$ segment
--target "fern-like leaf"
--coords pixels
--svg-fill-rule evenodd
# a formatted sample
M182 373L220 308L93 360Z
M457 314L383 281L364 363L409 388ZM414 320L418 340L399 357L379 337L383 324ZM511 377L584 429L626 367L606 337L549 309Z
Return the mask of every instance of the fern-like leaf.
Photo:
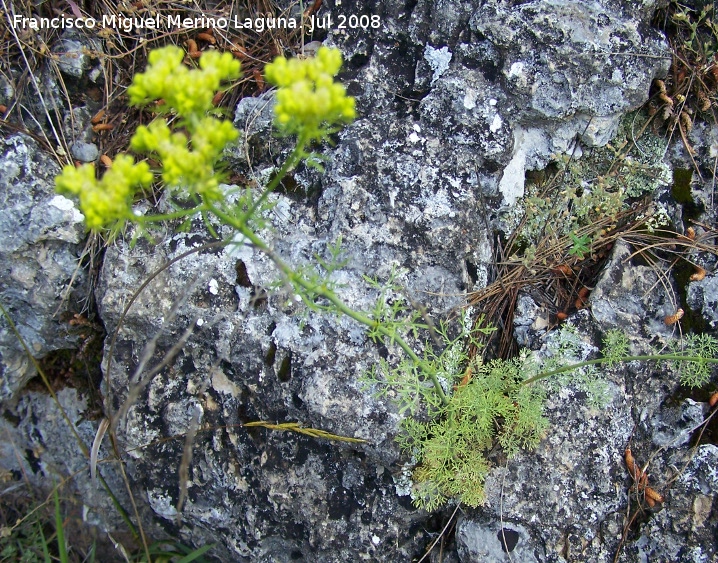
M612 329L607 332L603 341L603 349L602 351L607 363L608 367L612 367L621 361L622 358L629 355L629 343L627 335L622 330L616 329Z
M708 334L691 334L671 345L672 353L699 359L691 361L672 361L671 365L679 373L681 384L692 387L699 387L706 384L710 380L712 364L704 360L718 356L718 339Z

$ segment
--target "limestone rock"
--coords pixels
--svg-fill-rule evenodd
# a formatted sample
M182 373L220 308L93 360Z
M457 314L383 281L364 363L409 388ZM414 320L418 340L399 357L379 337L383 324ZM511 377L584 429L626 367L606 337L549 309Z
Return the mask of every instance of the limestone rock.
M86 291L86 271L79 266L79 258L83 248L84 228L82 216L72 202L54 192L54 176L60 168L29 136L15 135L0 141L0 280L0 295L4 306L34 356L39 358L51 351L74 347L77 339L56 314L68 311L81 312L77 294L67 291L71 286ZM12 398L36 372L25 351L3 317L0 321L0 349L2 378L0 388L0 402Z

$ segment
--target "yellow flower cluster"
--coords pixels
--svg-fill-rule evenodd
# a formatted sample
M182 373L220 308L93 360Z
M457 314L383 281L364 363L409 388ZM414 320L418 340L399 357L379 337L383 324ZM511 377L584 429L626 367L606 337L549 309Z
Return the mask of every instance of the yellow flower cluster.
M147 126L139 126L131 141L131 147L135 152L155 155L161 163L161 172L165 187L182 197L197 195L204 201L218 201L224 196L219 189L221 177L215 168L226 145L237 139L240 134L230 121L217 119L206 114L213 109L212 100L221 83L239 77L240 65L229 53L208 51L199 59L199 68L190 70L183 64L184 54L178 47L170 46L149 53L147 70L135 76L127 91L132 105L143 106L162 99L161 111L173 112L180 118L175 122L182 132L173 132L165 118L159 117ZM351 122L356 115L354 99L346 94L345 88L333 80L343 63L339 50L321 47L314 59L290 60L280 57L266 67L266 79L279 87L275 104L276 124L282 133L299 135L298 147L304 147L308 142L326 137L340 125ZM111 226L118 221L132 218L131 205L137 188L151 185L153 176L146 162L135 164L131 157L120 154L100 182L96 179L94 166L66 167L55 180L58 192L77 195L89 229L99 229Z
M149 125L139 127L131 141L131 147L137 152L157 154L162 162L162 177L166 187L182 189L184 195L195 192L210 200L221 197L215 165L226 145L237 138L239 134L232 124L206 115L212 108L212 98L222 81L239 77L240 65L229 53L207 52L199 60L199 69L190 70L182 64L184 56L181 49L171 46L150 52L147 71L135 76L128 93L132 104L142 106L162 98L165 108L178 114L187 133L172 133L165 119L159 118ZM135 164L131 156L119 155L100 181L96 179L94 165L84 165L78 168L68 165L56 179L57 192L77 195L89 229L99 229L112 226L117 220L132 219L131 206L137 188L151 185L154 178L146 161Z
M199 115L203 115L212 108L212 99L222 81L236 79L240 73L240 63L229 53L221 53L214 51L205 52L199 60L199 69L190 70L183 64L184 52L179 47L169 46L150 52L148 59L148 66L145 72L136 75L127 91L132 105L142 106L161 99L180 116L186 119Z
M55 180L57 193L75 195L79 197L81 209L85 216L87 227L91 229L98 229L130 217L132 200L138 186L149 187L154 179L147 163L143 162L135 164L133 158L127 155L117 155L111 167L99 182L96 178L94 165L84 165L77 168L72 165L65 166Z
M140 126L131 140L132 149L140 153L155 153L160 157L162 164L162 176L165 186L186 190L191 193L198 193L210 200L217 200L223 196L219 188L220 179L215 171L215 165L226 145L238 138L239 133L229 121L224 121L206 116L196 121L196 126L192 127L191 150L187 136L183 133L172 133L165 120L156 120L148 126Z
M278 57L265 67L265 76L268 81L278 87L274 109L276 126L282 133L299 135L309 140L322 138L332 131L333 127L353 121L356 116L354 97L347 96L344 86L334 81L334 77L340 70L342 63L340 50L321 47L314 58L288 60L283 57Z
M144 105L158 99L163 99L166 106L183 118L182 124L190 135L172 132L165 120L159 119L147 126L140 126L131 140L132 149L140 153L155 153L160 157L162 164L162 177L166 187L180 189L186 193L197 193L210 200L220 199L222 195L218 188L220 180L215 169L215 165L226 145L238 138L239 133L229 121L220 120L205 114L213 107L212 98L222 82L239 76L240 66L230 53L205 52L199 60L200 69L189 70L183 64L183 53L181 49L169 46L152 52L149 56L149 65L145 72L134 77L133 84L128 90L131 102L135 105Z

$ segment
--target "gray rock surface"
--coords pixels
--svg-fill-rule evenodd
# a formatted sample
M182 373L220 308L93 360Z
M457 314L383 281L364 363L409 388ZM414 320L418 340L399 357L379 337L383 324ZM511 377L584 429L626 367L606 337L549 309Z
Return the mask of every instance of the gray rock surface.
M335 561L338 553L350 559L364 553L369 559L406 560L419 550L424 533L413 526L423 516L408 508L410 500L396 495L392 473L399 470L398 450L393 440L399 419L392 404L378 402L360 388L357 377L378 360L381 349L369 341L364 330L349 320L308 313L283 291L262 295L279 276L267 258L247 245L184 259L154 281L132 308L121 331L108 380L116 411L127 392L127 379L147 338L164 328L162 320L178 295L188 294L188 303L158 341L157 357L161 357L192 321L198 326L171 372L156 377L120 427L125 448L187 430L189 414L200 405L203 425L227 428L198 436L188 500L183 516L197 535L203 529L207 540L220 537L233 556L255 560L265 548L268 536L293 541L294 551L313 561ZM272 213L275 232L267 233L285 259L299 266L316 254L326 257L326 246L341 233L347 266L334 274L344 300L357 309L370 309L377 293L362 282L360 274L388 277L393 263L408 270L400 279L412 297L440 315L459 305L465 266L464 236L476 231L478 207L468 188L456 200L446 192L410 186L393 194L369 192L378 168L410 178L423 171L419 162L409 154L397 160L395 152L362 150L347 140L343 150L362 158L362 166L349 173L350 162L328 163L324 189L315 207L280 196ZM97 303L108 330L112 330L131 292L160 264L202 240L202 230L147 248L140 242L131 252L120 244L107 251ZM143 479L159 514L172 520L178 482L154 463L158 454L153 448L136 453L134 478ZM258 429L251 432L231 426L252 420L295 421L338 434L370 440L367 445L353 448ZM356 138L379 134L367 124L351 132ZM181 442L171 447L179 461ZM232 521L231 529L217 524Z
M0 101L3 105L7 105L14 96L15 94L15 90L12 84L8 78L4 76L0 76Z
M57 57L57 65L60 71L68 78L77 80L84 77L93 64L97 57L96 53L102 52L101 42L86 33L81 33L74 30L66 30L58 41L53 46L53 52Z
M0 444L0 467L12 473L16 480L40 490L73 476L72 484L83 507L81 514L84 522L109 530L122 529L124 525L119 513L99 483L93 484L90 479L89 458L81 449L72 428L89 452L98 424L87 419L88 402L70 387L57 391L57 404L47 392L24 392L13 410L13 416L0 417L0 431L4 437ZM129 499L116 464L101 464L99 470L124 506L130 506ZM98 458L103 459L108 458L108 451L103 447ZM145 520L150 526L152 521L148 513ZM13 485L4 484L4 490L11 489Z
M646 338L657 336L669 337L674 331L674 327L667 326L664 321L665 317L674 314L678 308L680 302L673 287L667 286L670 280L660 279L655 268L641 265L626 268L624 263L634 251L626 242L619 241L612 252L611 259L605 268L590 297L591 311L600 328L605 331L618 326L627 329L628 334Z
M398 350L370 342L364 329L349 320L308 312L291 294L266 256L241 241L189 255L156 276L129 309L112 350L106 342L103 389L108 413L129 407L116 428L126 470L147 523L157 521L188 544L219 543L213 553L223 561L408 561L421 553L442 525L412 508L405 484L406 463L394 441L401 418L391 400L375 398L360 386L357 377L383 357L393 362ZM466 292L489 282L497 212L522 196L526 168L543 167L553 154L572 150L578 135L587 146L608 142L622 114L644 102L652 79L667 72L666 43L647 24L658 2L478 1L421 0L407 4L379 1L372 8L383 19L380 30L332 30L324 43L340 46L347 61L343 79L357 100L360 118L337 137L324 174L300 166L268 216L273 228L261 233L284 259L298 268L328 254L327 246L342 237L346 265L333 274L343 299L357 309L370 309L377 295L361 276L387 277L395 265L408 295L439 319L457 310ZM496 466L486 484L488 506L464 512L449 561L611 561L619 545L631 482L622 458L629 441L640 461L651 460L651 482L663 490L685 458L687 429L701 418L703 405L683 403L677 408L663 408L678 386L674 377L653 366L634 365L607 371L607 406L593 407L577 382L553 390L546 410L552 427L538 450L507 462L494 455ZM5 234L0 289L37 353L72 345L52 316L77 261L82 232L75 209L51 194L51 179L57 170L28 137L3 140L0 182L4 199L0 232ZM715 447L700 448L667 495L667 503L649 514L619 560L708 560L716 555L709 538L715 534ZM654 271L625 261L629 250L619 244L591 298L593 313L583 309L570 320L577 328L583 358L596 353L602 331L619 326L630 332L635 350L671 335L663 320L677 300L675 287L660 284ZM199 220L186 233L160 232L152 243L141 238L133 248L122 239L107 248L96 293L100 316L111 334L135 290L169 260L212 240ZM88 467L80 451L58 443L57 408L44 396L28 392L19 398L15 419L0 421L13 440L0 448L0 463L16 471L31 471L38 480ZM287 153L287 140L273 140L270 127L271 96L241 102L235 121L247 135L227 161L253 181L264 183ZM0 336L4 370L1 399L15 395L31 373L6 329ZM367 441L361 445L321 441L294 433L241 426L257 419L271 423L292 422ZM519 335L534 348L541 345L538 304L526 293L519 302ZM83 403L72 390L59 397L88 446L97 425L82 419ZM198 419L180 524L177 517L184 436ZM63 72L85 79L84 50L71 44L62 48L79 56L64 62ZM93 515L105 510L106 500L90 490L85 474L76 483ZM170 354L185 333L188 339L166 366L137 389L138 381ZM84 141L90 109L76 108L80 125L70 136ZM122 490L109 463L100 469L117 492ZM359 5L342 3L332 14L349 13ZM12 460L18 451L39 452Z
M77 141L71 147L72 156L77 160L84 163L91 163L96 161L99 156L99 150L96 144Z
M79 312L83 309L78 296L88 292L86 271L79 267L78 261L83 248L84 229L83 218L71 201L54 193L54 176L60 168L29 136L15 135L0 141L0 275L0 299L32 353L39 358L54 350L74 348L78 337L70 333L68 325L60 320L60 314L69 311ZM11 399L36 372L25 351L3 317L0 321L0 371L0 402ZM76 292L72 292L70 282L73 277Z
M500 545L496 540L487 555L489 561L601 561L617 546L617 540L606 537L603 528L615 519L627 500L624 484L627 475L622 463L623 451L634 427L631 412L635 399L626 383L627 373L606 373L608 403L601 408L591 405L582 389L570 380L564 385L551 387L546 412L551 424L547 436L537 450L498 464L486 482L487 506L466 516L477 532L457 536L459 554L463 562L482 561L481 556L472 560L476 533L494 537L502 527L519 531L518 554L510 553L511 559L502 553ZM571 322L576 326L582 345L578 361L594 355L596 335L588 311L584 310L575 314Z
M658 73L666 74L671 56L661 35L636 19L636 13L620 14L610 7L611 1L578 3L556 0L515 3L498 0L490 0L481 5L471 18L470 24L473 30L483 35L498 48L503 57L501 71L511 90L527 101L527 115L539 119L570 118L577 114L602 118L616 117L643 104L652 79ZM641 55L650 55L653 62L647 64ZM662 54L666 59L652 58Z
M548 309L545 305L539 305L536 300L530 295L530 291L521 290L517 298L514 314L514 337L519 347L531 349L536 349L541 347L540 341L545 335L550 325L550 313Z
M80 78L89 65L89 61L87 56L84 52L85 46L79 41L71 39L61 39L55 46L55 52L58 56L58 66L63 73L76 78Z
M621 560L627 562L653 560L685 562L702 562L715 561L718 557L718 546L715 540L718 518L715 507L718 482L718 448L714 445L704 445L694 450L684 451L673 455L671 460L673 469L666 472L670 477L677 477L668 494L666 508L657 512L641 527L638 539L627 545ZM680 468L680 472L676 475L675 468Z
M477 511L466 511L457 528L457 549L461 561L520 561L563 562L613 561L620 547L620 561L626 563L639 560L712 561L715 556L715 545L707 536L716 532L716 522L711 512L715 489L715 471L709 466L716 447L707 445L695 452L686 447L686 439L703 419L704 405L689 400L674 409L665 404L678 385L676 375L664 372L664 377L657 377L654 366L642 363L602 370L607 385L608 402L603 407L593 406L577 383L570 383L551 390L546 413L551 423L548 435L535 452L519 456L494 469L486 484L488 504ZM647 513L645 503L634 536L621 546L627 506L637 510L635 493L628 497L632 483L624 463L624 449L631 446L635 458L642 468L649 460L650 485L663 494L666 501ZM594 354L598 336L594 322L586 309L571 317L570 323L575 325L586 346L577 360ZM521 552L504 554L497 533L502 527L518 532L516 547ZM636 338L634 342L647 347L648 339Z
M510 522L482 524L477 521L461 517L457 523L456 536L459 558L462 563L476 562L497 563L515 561L520 561L528 563L535 563L539 560L528 546L530 541L530 533L524 526L515 524Z
M653 78L666 74L672 56L660 34L646 25L658 2L647 1L627 9L625 4L608 0L602 3L548 2L513 2L493 0L489 2L418 2L408 16L397 6L383 5L382 33L376 36L336 31L330 37L346 55L350 74L356 73L359 101L376 113L399 109L413 115L419 102L424 138L438 137L455 145L457 151L473 146L475 173L487 193L499 189L506 203L513 204L523 193L525 168L542 168L552 155L569 150L578 134L591 144L604 144L613 134L623 113L642 104ZM434 80L435 71L427 56L438 65L437 51L441 51L441 77ZM446 119L440 119L450 106L452 115ZM459 167L456 173L471 175Z
M706 404L697 402L690 399L686 399L678 405L672 406L664 405L658 415L650 423L653 429L652 441L656 446L677 448L689 444L695 431L704 420L707 413Z
M688 289L687 300L688 305L695 311L700 313L703 318L713 330L718 330L718 276L714 275L710 275L699 281L690 282Z

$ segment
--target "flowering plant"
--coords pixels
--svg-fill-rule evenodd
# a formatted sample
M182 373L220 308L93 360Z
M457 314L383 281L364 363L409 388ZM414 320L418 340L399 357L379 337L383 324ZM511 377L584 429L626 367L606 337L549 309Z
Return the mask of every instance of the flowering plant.
M161 175L166 189L183 196L198 194L205 201L219 200L222 196L219 187L221 176L217 174L216 167L224 147L238 138L239 133L230 122L206 115L212 108L212 98L222 82L238 78L241 65L228 53L207 52L200 60L199 68L190 70L183 63L183 52L179 47L170 46L150 52L148 70L135 76L128 92L131 104L140 107L156 103L160 116L148 126L139 126L129 144L135 152L155 155L161 163ZM155 179L146 161L137 163L128 155L118 155L101 180L97 180L94 165L86 164L77 168L67 165L56 179L56 188L59 193L77 195L89 229L96 230L120 226L127 220L141 223L143 219L154 220L158 218L141 218L132 213L132 201L138 189L149 187ZM177 124L186 132L173 132L163 114L174 114L179 118Z
M315 58L304 59L289 59L278 57L264 69L267 81L279 87L276 97L275 114L277 127L283 134L296 134L309 140L322 139L336 127L353 121L356 115L354 98L347 96L344 86L334 81L334 77L340 70L342 63L341 53L335 49L320 47Z

